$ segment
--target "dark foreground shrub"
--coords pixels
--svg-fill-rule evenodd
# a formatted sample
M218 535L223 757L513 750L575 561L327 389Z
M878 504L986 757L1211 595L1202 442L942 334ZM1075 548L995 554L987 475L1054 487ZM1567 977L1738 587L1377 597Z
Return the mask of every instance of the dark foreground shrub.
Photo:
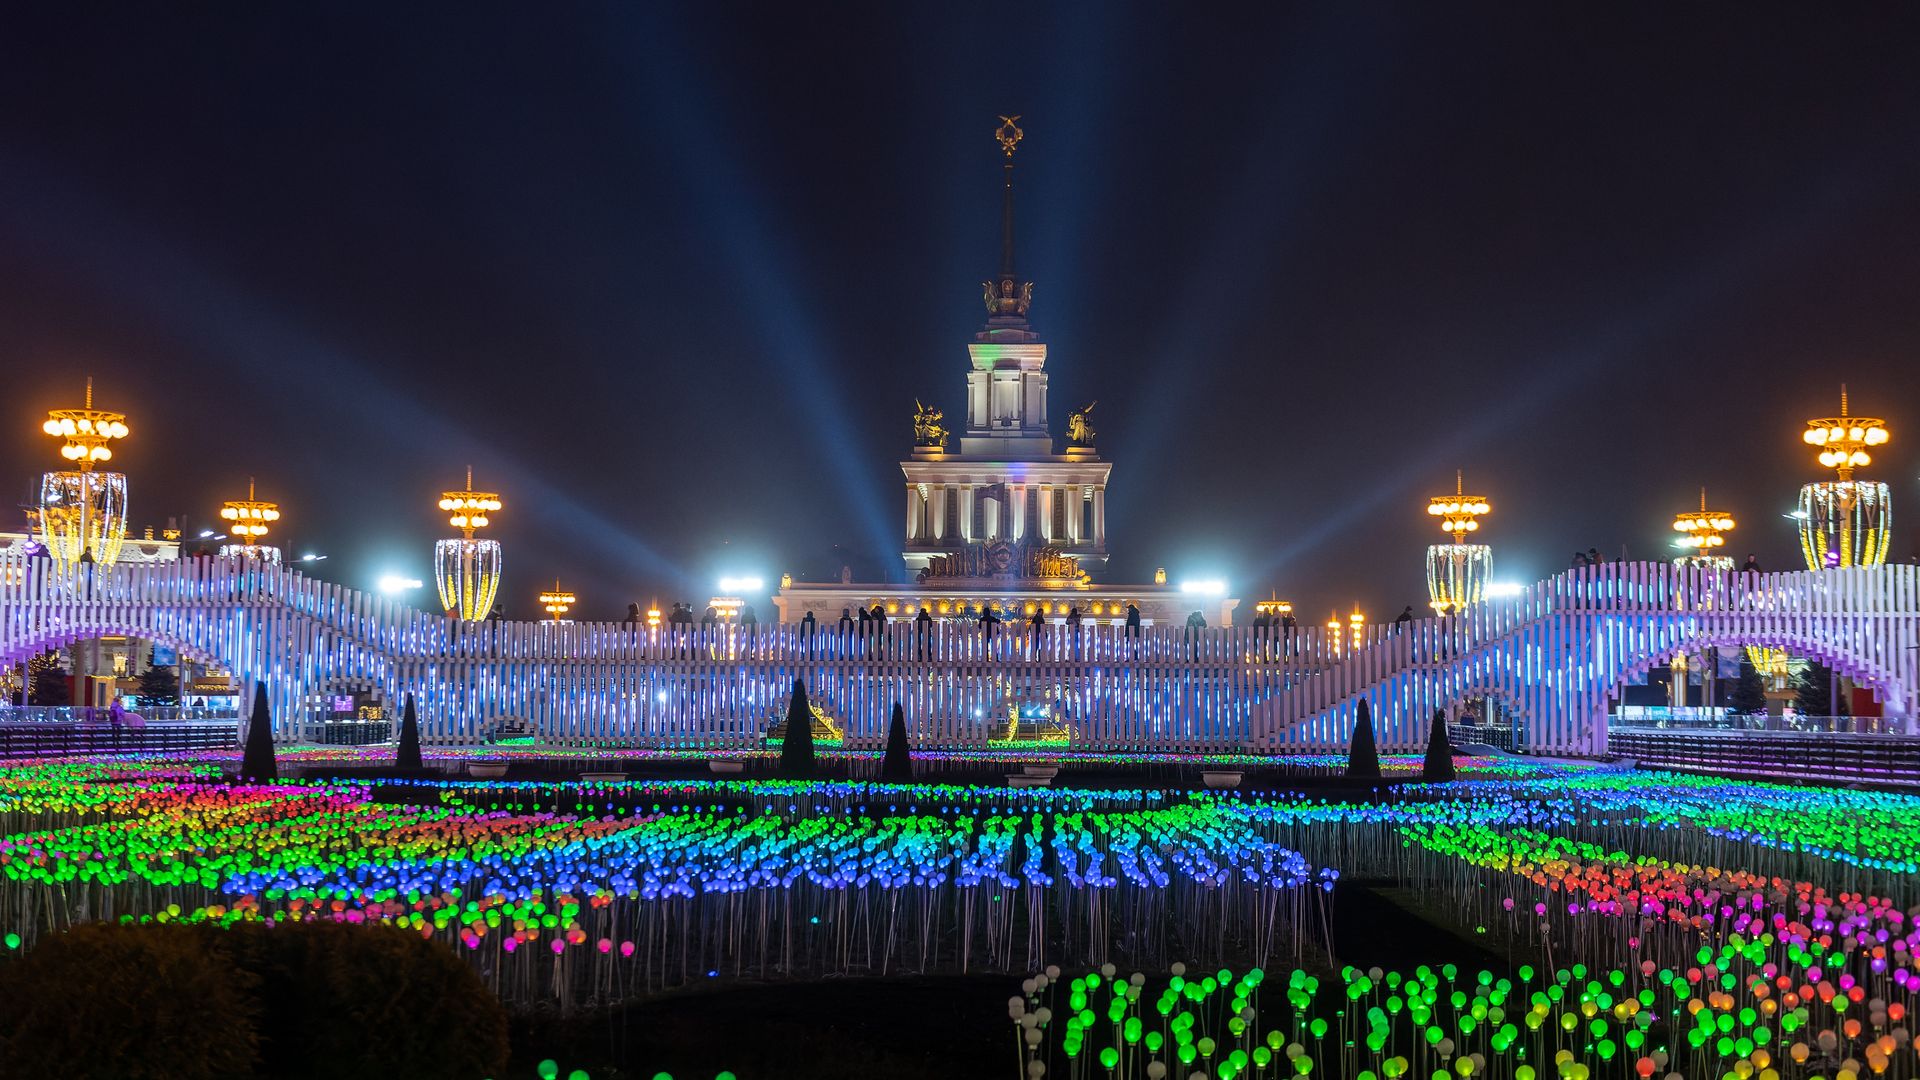
M500 1073L507 1058L507 1014L474 972L446 947L394 927L316 922L281 925L240 924L226 929L156 925L87 926L48 939L0 975L0 1077L281 1077L397 1076L470 1080Z
M258 1023L262 1072L275 1077L331 1079L346 1076L445 1077L451 1080L474 1080L501 1072L507 1059L507 1013L473 970L445 945L394 927L318 922L275 927L241 924L225 932L239 965L256 975L266 1007Z
M252 975L237 971L219 955L211 928L160 924L135 927L91 923L45 939L26 956L0 970L0 1076L195 1080L253 1075L256 1058L255 1018L259 1009Z

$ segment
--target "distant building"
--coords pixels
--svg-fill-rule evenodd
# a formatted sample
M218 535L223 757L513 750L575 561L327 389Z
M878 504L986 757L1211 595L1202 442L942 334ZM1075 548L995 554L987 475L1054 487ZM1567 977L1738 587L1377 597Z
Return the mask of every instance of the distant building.
M1040 614L1058 623L1076 608L1088 622L1123 622L1129 603L1139 608L1143 623L1183 623L1198 610L1210 626L1230 625L1237 600L1220 595L1189 594L1163 580L1142 586L1096 583L1092 576L1108 563L1106 493L1112 465L1096 451L1092 403L1067 417L1065 446L1057 448L1050 420L1046 344L1028 321L1034 284L1019 280L1013 262L1011 144L1003 127L1002 144L1008 147L1001 272L982 287L988 320L968 344L965 428L952 449L942 411L919 405L914 419L915 445L902 465L905 498L903 560L913 584L854 583L848 574L830 584L786 581L773 599L783 622L799 621L810 610L822 621L837 621L842 608L881 606L889 618L914 619L922 609L939 620L970 620L989 607L1008 620Z

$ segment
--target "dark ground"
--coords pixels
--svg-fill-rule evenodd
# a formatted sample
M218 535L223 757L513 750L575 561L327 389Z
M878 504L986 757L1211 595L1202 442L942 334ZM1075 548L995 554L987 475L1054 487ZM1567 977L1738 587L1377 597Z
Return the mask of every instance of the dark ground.
M1013 1027L1006 1014L1007 999L1019 993L1022 976L954 976L877 979L840 979L687 992L577 1018L517 1016L512 1028L513 1062L505 1080L533 1077L539 1060L552 1058L566 1071L583 1067L594 1080L649 1080L663 1070L678 1080L710 1080L723 1068L745 1080L974 1080L1015 1075L1017 1064Z
M532 1078L539 1060L554 1058L562 1071L584 1068L594 1080L649 1080L662 1071L679 1080L711 1080L722 1068L748 1080L1019 1080L1017 1050L1005 1003L1020 991L1023 974L839 979L694 990L574 1017L535 1014L516 1016L512 1029L513 1064L505 1080ZM1497 944L1473 938L1423 912L1417 895L1390 882L1342 880L1335 891L1333 924L1339 964L1406 969L1417 963L1504 971L1508 965ZM1330 975L1335 967L1317 953L1308 964Z

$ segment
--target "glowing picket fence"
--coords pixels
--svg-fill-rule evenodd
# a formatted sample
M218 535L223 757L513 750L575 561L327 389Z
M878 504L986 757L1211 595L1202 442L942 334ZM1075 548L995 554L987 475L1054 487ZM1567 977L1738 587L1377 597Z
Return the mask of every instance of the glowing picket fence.
M1818 660L1873 690L1897 729L1911 731L1920 683L1920 568L1904 565L1768 574L1676 567L1665 563L1616 563L1564 572L1515 597L1479 603L1455 618L1418 620L1395 632L1387 627L1288 694L1263 702L1262 746L1279 749L1346 746L1359 700L1370 701L1382 746L1411 748L1422 743L1434 712L1476 697L1495 697L1522 725L1521 745L1538 750L1596 754L1604 750L1609 697L1679 652L1709 646L1771 645Z
M982 746L1003 733L1010 708L1046 706L1080 747L1208 752L1342 748L1350 737L1356 702L1371 701L1382 746L1395 750L1421 745L1433 712L1481 695L1498 698L1522 723L1528 748L1587 753L1604 748L1607 695L1684 646L1771 644L1816 657L1877 691L1891 716L1914 715L1920 592L1910 565L1760 576L1677 569L1664 564L1615 564L1558 575L1516 598L1484 602L1459 618L1366 628L1357 644L1346 630L1149 627L1130 637L1123 628L1002 625L990 638L972 624L937 624L923 632L907 621L870 635L826 624L809 633L796 624L672 631L615 623L460 623L279 567L210 558L60 576L46 560L0 559L0 661L15 663L45 648L104 634L135 634L228 666L242 683L266 685L278 735L295 738L331 693L373 691L391 708L414 693L428 740L476 744L504 721L526 722L550 743L707 747L754 746L782 711L795 679L845 730L849 746L882 745L893 703L902 703L920 746Z

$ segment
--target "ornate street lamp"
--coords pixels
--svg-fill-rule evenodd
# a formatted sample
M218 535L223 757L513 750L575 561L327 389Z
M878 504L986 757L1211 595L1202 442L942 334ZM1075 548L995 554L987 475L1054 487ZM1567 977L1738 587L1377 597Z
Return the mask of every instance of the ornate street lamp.
M1676 567L1692 567L1721 570L1731 570L1734 564L1732 558L1718 553L1726 541L1723 534L1734 529L1736 525L1735 518L1722 511L1710 511L1707 506L1705 487L1700 489L1700 510L1681 513L1674 518L1673 529L1680 535L1676 542L1678 546L1689 550L1689 554L1674 558Z
M1872 462L1867 449L1885 444L1891 435L1882 419L1849 415L1847 391L1843 383L1839 416L1808 420L1802 441L1819 448L1818 463L1836 471L1836 479L1802 486L1797 512L1803 554L1809 569L1877 565L1885 562L1891 531L1891 495L1887 483L1853 480L1853 471Z
M567 613L577 600L573 593L562 590L557 579L552 590L542 592L539 597L540 604L550 617L549 621L563 621Z
M1463 472L1456 472L1456 493L1430 498L1426 513L1440 519L1440 527L1454 538L1452 543L1431 545L1427 550L1426 565L1430 604L1439 615L1445 615L1481 600L1491 573L1491 548L1487 545L1465 543L1466 536L1480 529L1478 518L1489 513L1491 508L1484 496L1464 493Z
M502 558L498 541L475 538L475 532L490 525L489 513L502 508L498 493L473 491L472 468L468 467L466 490L443 492L438 504L441 510L449 513L449 524L462 531L462 537L439 540L435 548L435 579L443 608L465 622L485 619L492 609L500 581Z
M127 488L124 474L94 470L113 458L110 444L130 434L123 413L94 409L92 397L92 378L88 378L84 408L51 410L42 428L45 433L62 440L61 456L74 465L71 469L44 473L38 513L42 543L58 567L69 571L85 559L109 568L116 560L126 532Z
M226 522L227 535L239 538L240 543L222 544L218 554L223 558L238 558L250 561L278 565L282 560L282 551L277 547L262 544L258 541L269 532L269 525L279 520L280 512L276 503L256 500L254 479L250 477L248 495L245 500L231 500L223 503L219 516Z

